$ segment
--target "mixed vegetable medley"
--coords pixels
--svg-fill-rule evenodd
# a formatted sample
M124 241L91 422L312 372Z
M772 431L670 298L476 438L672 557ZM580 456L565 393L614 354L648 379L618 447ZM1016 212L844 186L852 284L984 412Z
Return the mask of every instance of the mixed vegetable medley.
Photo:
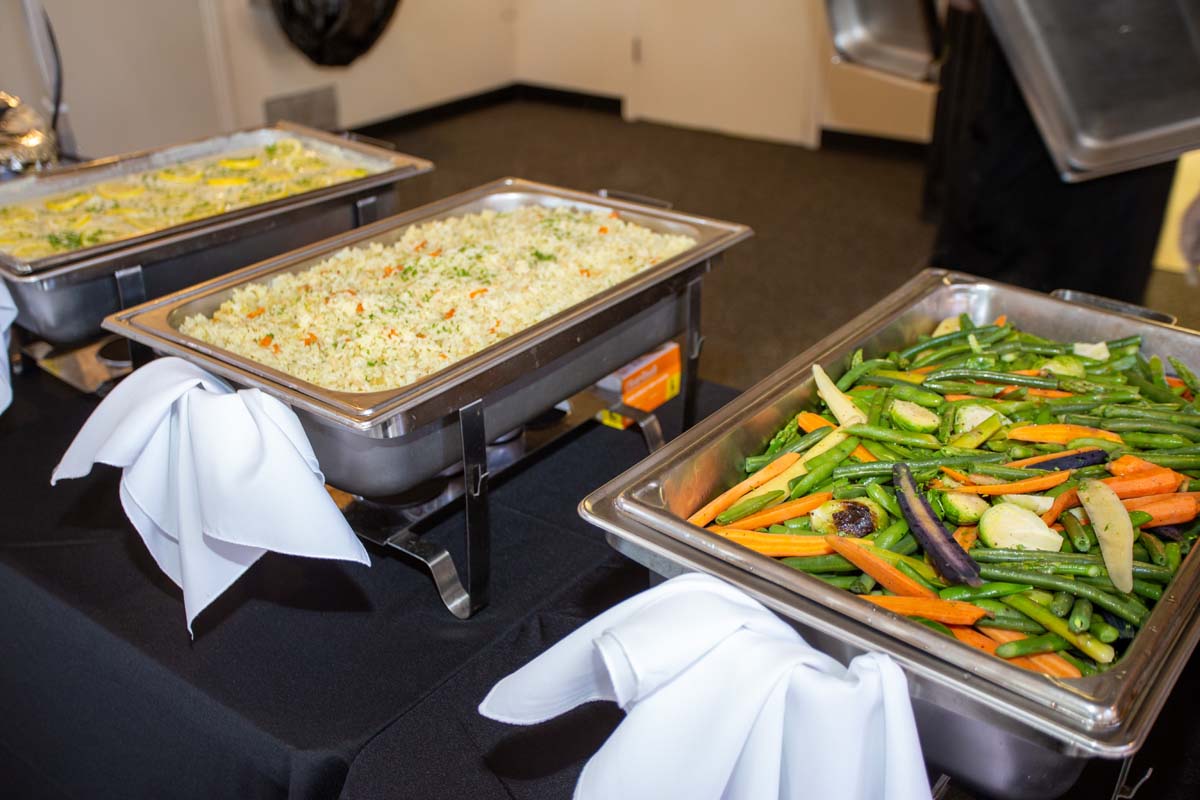
M763 453L744 459L748 477L693 513L689 522L1010 662L1060 679L1087 676L1109 669L1139 630L1200 534L1200 381L1185 364L1175 359L1144 358L1139 336L1098 343L1062 343L1019 330L1002 317L980 326L964 315L942 321L930 335L887 357L865 359L859 350L836 383L818 364L812 368L821 404L814 410L802 411L776 433Z

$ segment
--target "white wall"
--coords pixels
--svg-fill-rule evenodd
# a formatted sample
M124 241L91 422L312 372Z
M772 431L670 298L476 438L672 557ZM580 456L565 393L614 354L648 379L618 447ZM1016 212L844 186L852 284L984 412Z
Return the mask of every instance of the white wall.
M274 20L268 4L259 0L200 0L217 5L230 79L230 102L237 127L263 122L263 101L268 98L333 84L336 88L342 127L358 126L512 83L515 47L512 19L515 0L403 0L389 27L371 51L347 68L326 68L315 66L289 44Z
M42 0L54 26L64 66L64 95L79 150L91 157L122 152L213 134L221 128L215 117L215 93L207 68L200 10L195 0L102 0ZM19 0L0 0L0 86L14 86L17 92L31 98L48 94L25 40L26 28Z
M625 97L629 92L632 80L631 44L636 20L635 7L641 0L517 0L515 34L515 78L521 82L615 97Z

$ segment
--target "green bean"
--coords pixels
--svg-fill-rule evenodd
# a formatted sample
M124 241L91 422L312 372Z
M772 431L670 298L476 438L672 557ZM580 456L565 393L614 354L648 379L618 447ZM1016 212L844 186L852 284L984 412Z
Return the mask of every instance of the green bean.
M909 364L909 369L916 369L935 364L957 361L954 357L963 354L972 354L970 344L960 344L958 345L951 345L926 352Z
M1004 604L998 600L993 598L968 598L963 601L968 602L983 609L993 616L1003 618L1012 618L1028 620L1024 615ZM951 589L956 587L947 587Z
M892 518L903 518L903 513L895 496L891 491L877 484L873 484L868 486L866 490L869 497L886 510Z
M1110 478L1112 473L1109 473L1105 464L1100 464L1079 468L1073 471L1073 476L1081 479L1088 478Z
M1070 645L1066 639L1054 632L1041 635L999 644L994 653L1001 658L1012 658L1060 651L1067 649Z
M1110 663L1115 658L1115 652L1111 646L1100 641L1088 633L1075 633L1070 630L1066 622L1022 595L1005 596L1002 601L1025 614L1043 626L1050 632L1057 634L1082 652L1101 663Z
M1115 432L1122 433L1129 431L1163 434L1172 434L1193 442L1200 441L1200 429L1189 424L1181 424L1161 419L1139 418L1105 418L1101 423L1100 427Z
M1014 560L999 562L1016 569L1033 571L1045 574L1093 577L1101 577L1106 574L1103 566L1098 563L1076 562L1059 562L1042 559L1027 561L1018 561ZM1055 554L1070 555L1059 550Z
M852 437L859 437L875 441L894 442L902 445L932 450L940 449L943 445L935 437L928 434L916 433L895 430L878 426L873 426L861 423L843 427L843 432Z
M1063 651L1058 654L1075 666L1081 673L1082 677L1088 677L1099 673L1094 662L1089 659L1084 658L1080 658L1066 651Z
M1177 455L1161 453L1140 453L1139 457L1157 465L1174 469L1200 469L1200 454L1191 454Z
M858 579L858 576L846 575L827 575L815 574L812 576L828 584L844 590L850 590Z
M914 473L914 478L921 472L932 470L935 476L940 466L977 468L981 464L1002 461L1006 458L1004 454L994 453L980 453L970 457L946 457L904 461ZM843 477L855 480L872 476L891 476L893 463L872 462L845 465L837 468L834 473L834 477Z
M909 527L907 522L901 515L892 523L877 534L875 540L875 545L880 548L886 550L890 550L909 533Z
M868 440L863 440L859 443L879 461L883 461L892 462L902 460L900 455L890 447L881 442L876 442Z
M975 627L988 627L997 629L1010 630L1031 634L1040 634L1046 630L1043 626L1031 620L1008 617L998 617L988 618L984 617L975 623Z
M1064 618L1070 613L1074 599L1073 595L1062 590L1055 592L1053 600L1049 608L1057 617Z
M1059 522L1064 526L1064 532L1068 534L1073 547L1080 553L1087 553L1091 548L1091 542L1085 531L1083 526L1075 515L1066 510L1059 518Z
M1173 573L1178 571L1181 564L1182 556L1182 548L1180 542L1169 542L1164 544L1164 552L1166 565Z
M922 388L908 381L897 378L892 378L884 376L871 375L872 382L889 390L892 397L913 402L924 407L935 408L939 407L945 403L944 398L940 395Z
M939 591L940 599L974 601L980 599L988 599L1000 597L1010 594L1025 592L1033 588L1030 584L1002 582L987 582L978 587L958 585L948 587Z
M1123 444L1106 439L1102 439L1090 437L1082 437L1072 440L1067 445L1067 449L1075 449L1087 447L1104 449L1108 453L1122 448Z
M1064 423L1096 428L1100 427L1103 419L1097 416L1077 414L1065 414L1061 416Z
M979 342L981 336L989 337L996 333L995 337L987 340L994 341L1007 334L1010 329L994 326L984 326L970 331L958 331L921 341L897 353L898 358L902 361L907 361L920 352L964 341L973 333L976 337Z
M1120 633L1118 629L1097 616L1093 616L1089 629L1089 632L1104 643L1111 643L1115 641L1120 637Z
M971 550L970 556L980 563L1020 563L1024 562L1037 563L1091 564L1103 567L1104 563L1101 554L1081 554L1052 553L1044 551L998 548L979 548ZM1160 583L1167 583L1171 577L1170 570L1150 563L1134 560L1133 565L1134 578L1141 578Z
M1072 477L1067 480L1048 490L1043 493L1046 496L1054 498L1078 486L1078 481Z
M950 628L941 623L921 617L910 617L911 620L934 630L947 636L953 637L954 635Z
M875 369L884 368L896 368L896 363L887 359L871 359L862 362L846 371L836 382L837 388L844 392L854 386L860 378Z
M1018 480L1045 475L1047 471L1034 468L1023 468L1011 467L995 464L979 464L973 466L974 471L980 474L1007 480Z
M867 496L867 488L863 486L854 484L848 484L850 485L840 486L833 490L833 498L838 500L862 498Z
M942 394L964 394L986 399L993 398L1003 387L999 385L989 384L964 383L954 381L934 380L926 380L922 386Z
M864 573L856 578L853 583L849 588L852 593L859 594L869 594L876 586L876 582L874 578Z
M1152 382L1136 371L1130 370L1125 373L1128 377L1130 386L1139 390L1141 395L1156 402L1177 403L1182 402L1171 391Z
M728 525L737 520L762 510L778 501L785 494L781 489L760 495L744 499L736 503L728 509L717 516L715 521L720 525Z
M1094 605L1104 608L1136 625L1141 625L1149 612L1143 604L1113 595L1087 583L1059 576L1025 571L989 564L980 564L980 576L986 580L1020 582L1047 589L1066 591L1076 596L1083 597L1092 601Z
M927 376L926 381L938 381L962 379L995 383L1001 386L1008 385L1014 385L1048 389L1056 389L1059 381L1055 378L1020 375L995 371L958 368L935 370Z
M841 555L820 555L822 556L790 557L781 559L780 563L799 571L814 573L857 573L861 571Z
M868 423L872 425L878 425L882 415L887 406L890 395L890 390L886 387L877 392L873 398L868 414Z
M1152 534L1142 530L1138 538L1146 549L1150 557L1151 562L1157 565L1167 567L1167 558L1164 545L1162 541Z
M1068 624L1071 630L1075 632L1083 632L1088 630L1091 624L1093 611L1093 605L1087 598L1078 598L1074 600L1068 619Z
M928 589L936 593L940 587L923 576L909 565L903 561L896 561L895 566L899 571Z
M829 450L814 457L806 463L807 473L789 482L790 498L796 499L809 493L820 484L834 476L834 471L839 464L848 457L858 445L858 440L851 436Z
M1118 339L1105 341L1106 347L1110 350L1131 346L1140 346L1142 342L1142 336L1138 334L1133 335Z
M1186 446L1190 443L1189 439L1173 434L1148 433L1140 432L1125 432L1121 434L1125 444L1141 449L1167 449Z
M1200 425L1200 414L1190 413L1181 413L1177 411L1163 411L1151 408L1124 405L1106 404L1099 409L1103 417L1114 419L1140 419L1157 420L1184 425Z
M999 432L1003 426L1003 422L1000 416L992 414L983 420L973 428L959 435L949 442L950 447L972 450L977 448Z
M833 431L835 427L823 427L815 430L796 439L774 454L748 457L745 463L745 472L752 473L764 467L780 455L787 453L803 453L810 449Z
M1116 589L1107 574L1097 577L1082 577L1078 579L1110 593L1119 595L1128 599L1135 599L1139 597L1154 601L1160 600L1163 592L1162 584L1139 578L1133 579L1133 594L1125 594Z
M798 531L811 530L811 525L808 515L804 515L783 521L784 526L794 533Z

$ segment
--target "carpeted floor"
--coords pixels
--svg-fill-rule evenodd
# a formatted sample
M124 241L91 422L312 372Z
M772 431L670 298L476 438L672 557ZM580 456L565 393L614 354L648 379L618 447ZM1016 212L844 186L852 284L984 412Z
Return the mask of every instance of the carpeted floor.
M517 99L432 121L375 126L369 133L392 141L402 150L434 160L436 171L401 185L405 207L422 204L503 176L517 176L582 189L612 188L667 199L678 209L742 222L755 228L756 236L732 250L705 283L703 322L706 339L702 377L738 388L748 387L806 347L852 318L919 270L930 254L934 228L918 218L925 165L924 148L853 137L827 136L820 152L647 123L628 123L612 112ZM1156 271L1148 293L1148 304L1178 314L1184 324L1200 326L1199 290L1187 288L1179 274Z

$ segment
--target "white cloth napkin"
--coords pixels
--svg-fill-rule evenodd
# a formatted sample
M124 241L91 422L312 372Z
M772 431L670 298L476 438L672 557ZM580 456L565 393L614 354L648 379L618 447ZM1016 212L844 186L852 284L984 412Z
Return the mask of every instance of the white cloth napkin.
M146 365L122 381L85 423L54 472L51 482L88 475L94 462L123 467L119 496L125 511L161 569L182 588L188 631L197 615L266 552L370 563L369 556L326 491L318 463L296 415L282 403L254 389L237 391L206 371L177 358L161 358Z
M592 700L614 700L628 715L583 769L574 793L579 800L619 800L817 798L824 800L928 800L930 792L903 672L887 655L869 653L855 658L847 668L808 645L791 626L736 588L706 575L688 574L640 594L598 616L516 672L500 681L478 707L482 715L511 724L536 724Z
M11 403L12 397L11 377L9 360L10 328L17 315L15 304L11 297L3 280L0 280L0 413L4 412Z

